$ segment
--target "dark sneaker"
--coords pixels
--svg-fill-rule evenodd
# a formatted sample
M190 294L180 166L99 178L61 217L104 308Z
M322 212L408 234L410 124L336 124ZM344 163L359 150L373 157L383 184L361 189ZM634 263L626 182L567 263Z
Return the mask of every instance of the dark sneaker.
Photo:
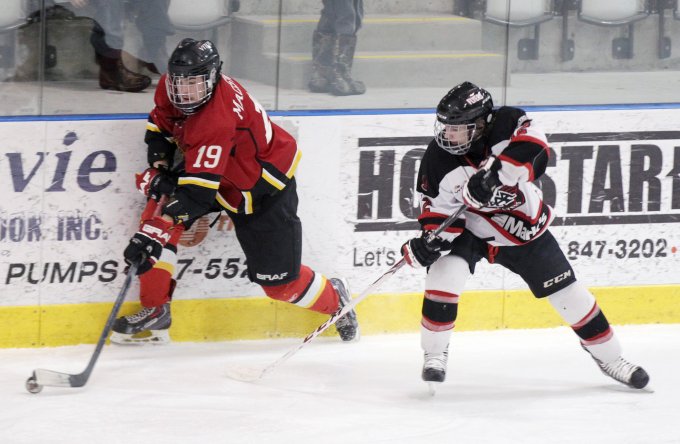
M150 342L159 343L164 343L169 342L169 336L168 331L171 325L171 317L170 304L167 303L157 307L144 307L137 313L119 318L115 321L112 329L111 342L119 344L125 344L146 343Z
M424 352L424 363L422 371L422 378L425 382L432 383L439 383L444 382L446 376L446 372L448 356L448 349L441 353L432 353Z
M341 340L347 342L354 341L358 341L360 337L360 331L356 313L353 309L347 313L336 321L335 325ZM351 295L349 291L349 285L345 279L335 278L330 278L330 282L337 293L339 297L339 307L342 308L351 302Z
M622 383L632 388L641 389L645 387L649 381L649 376L643 368L628 362L621 357L610 363L605 364L594 358L603 373L617 381Z

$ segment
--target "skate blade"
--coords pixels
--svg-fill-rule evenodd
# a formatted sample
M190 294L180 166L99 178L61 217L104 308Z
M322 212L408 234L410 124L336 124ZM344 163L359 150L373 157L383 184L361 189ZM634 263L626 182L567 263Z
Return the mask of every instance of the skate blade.
M440 383L442 382L435 382L429 381L427 382L428 388L428 392L430 396L435 396L437 387L442 384Z
M158 345L164 345L171 342L168 330L148 330L150 331L143 332L133 335L112 332L110 339L111 343L118 345L143 345L147 344Z
M642 388L637 388L624 384L625 389L626 391L630 391L642 393L655 393L655 391L649 384Z
M635 389L635 390L647 393L655 393L655 390L651 387L648 385L640 389Z

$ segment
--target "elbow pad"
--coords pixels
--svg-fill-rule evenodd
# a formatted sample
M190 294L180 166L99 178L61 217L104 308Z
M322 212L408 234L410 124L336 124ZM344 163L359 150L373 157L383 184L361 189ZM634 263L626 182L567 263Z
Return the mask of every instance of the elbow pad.
M179 189L169 200L164 206L162 210L162 214L172 217L175 224L186 223L210 212L212 205L212 199L209 203L195 200L186 195L186 193L181 193Z
M145 141L147 144L147 160L149 165L153 167L156 161L165 161L169 167L172 167L174 157L176 149L176 146L168 141L160 134L147 131L147 135L145 137Z

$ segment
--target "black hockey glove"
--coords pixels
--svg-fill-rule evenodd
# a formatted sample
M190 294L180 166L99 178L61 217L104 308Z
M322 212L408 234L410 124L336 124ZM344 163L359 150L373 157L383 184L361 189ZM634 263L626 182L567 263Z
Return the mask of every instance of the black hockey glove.
M432 242L428 243L427 240L431 232L423 232L420 237L416 237L404 243L401 249L402 254L406 262L413 268L428 267L438 260L441 256L440 251L445 243L442 239L435 237Z
M492 155L487 161L468 181L463 191L464 203L470 207L480 209L486 206L490 202L493 197L495 192L502 184L499 178L498 172L501 168L501 161Z
M166 221L160 217L154 217L153 219L145 221L141 224L139 231L131 238L123 254L125 261L129 264L133 262L140 263L136 273L140 275L150 270L160 258L163 248L170 239L173 226L171 222Z
M171 175L166 169L148 168L143 173L135 175L137 188L141 193L148 197L157 201L161 198L162 195L172 195L175 190L177 182L176 178Z

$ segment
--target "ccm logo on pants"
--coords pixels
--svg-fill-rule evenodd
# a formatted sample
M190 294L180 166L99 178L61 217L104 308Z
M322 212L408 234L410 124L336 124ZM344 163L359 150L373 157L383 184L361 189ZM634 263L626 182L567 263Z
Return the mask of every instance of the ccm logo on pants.
M544 288L547 288L563 280L572 275L572 270L569 270L559 275L544 282Z

